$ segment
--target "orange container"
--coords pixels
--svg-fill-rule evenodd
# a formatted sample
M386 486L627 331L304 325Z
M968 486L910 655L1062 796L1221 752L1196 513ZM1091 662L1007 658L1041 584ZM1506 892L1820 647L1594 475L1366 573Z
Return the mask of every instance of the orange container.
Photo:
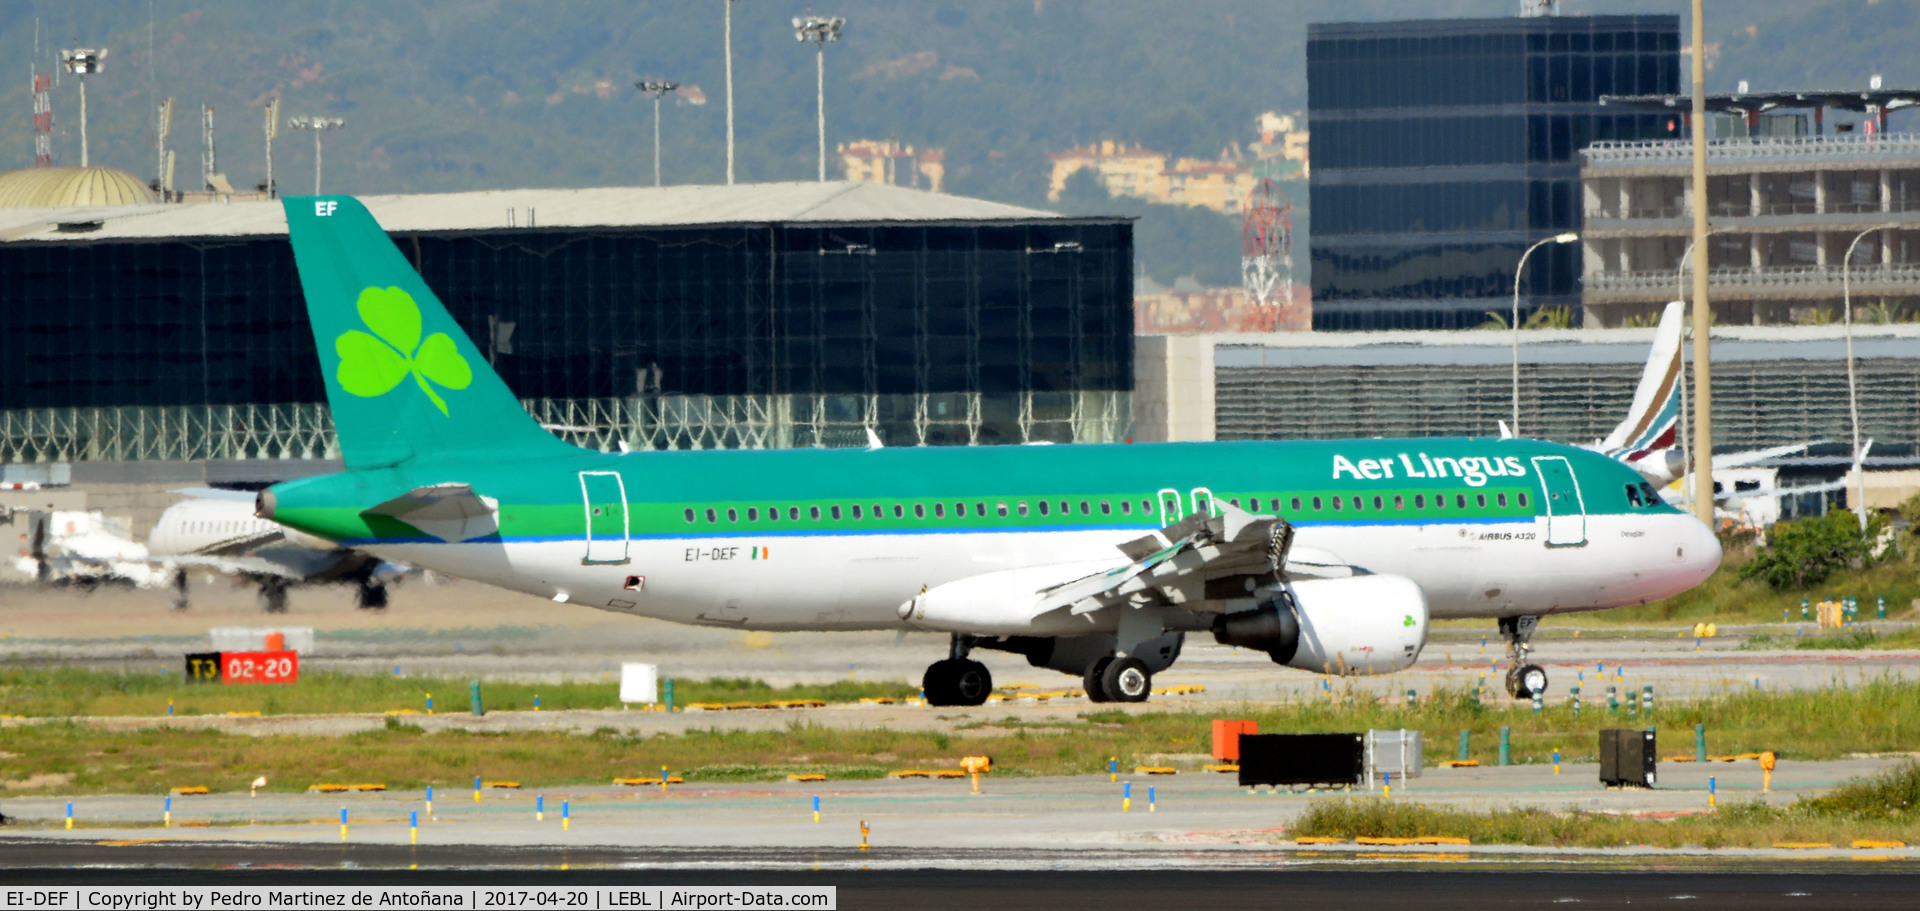
M276 631L268 634L265 638L265 651L281 651L285 650L285 637L283 633Z
M1223 719L1213 719L1212 754L1215 760L1237 762L1239 758L1239 737L1244 734L1257 734L1257 723L1251 720Z

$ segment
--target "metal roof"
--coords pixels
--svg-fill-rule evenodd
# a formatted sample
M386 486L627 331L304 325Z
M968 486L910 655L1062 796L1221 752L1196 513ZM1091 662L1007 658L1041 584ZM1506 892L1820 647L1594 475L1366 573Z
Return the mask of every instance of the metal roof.
M1509 332L1472 330L1432 331L1398 331L1376 332L1321 332L1212 335L1217 368L1352 366L1482 366L1511 364L1513 335ZM1845 360L1845 326L1715 326L1712 331L1712 357L1715 362L1791 360ZM1651 328L1607 329L1529 330L1521 332L1519 355L1524 364L1644 364L1655 330ZM1859 359L1912 359L1920 349L1920 324L1857 324L1853 327L1855 356Z
M1778 108L1803 109L1822 107L1864 112L1871 110L1892 111L1920 104L1920 91L1910 89L1886 90L1819 90L1735 93L1710 93L1704 96L1707 111L1727 113L1758 113ZM1657 95L1602 95L1599 100L1600 105L1659 110L1690 110L1692 96L1684 94Z
M121 170L103 167L47 167L0 172L0 208L95 206L123 206L152 204L155 198L136 176Z
M365 196L359 197L386 230L397 233L522 229L691 226L752 224L987 223L1121 221L1125 218L1075 217L972 198L873 183L835 181L631 188L489 190L451 193ZM226 200L200 204L183 203L109 207L0 209L0 242L271 236L287 233L284 211L279 200Z

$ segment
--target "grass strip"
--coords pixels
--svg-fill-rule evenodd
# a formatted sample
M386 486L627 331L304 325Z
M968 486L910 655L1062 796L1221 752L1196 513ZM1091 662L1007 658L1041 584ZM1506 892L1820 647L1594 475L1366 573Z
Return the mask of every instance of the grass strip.
M1335 699L1232 707L1214 712L1103 709L1040 727L1024 724L1016 710L979 709L986 717L940 732L829 728L798 718L783 729L768 731L697 730L681 735L630 736L606 727L590 735L552 732L425 732L401 718L389 718L384 729L345 736L251 735L167 728L121 731L71 721L9 726L0 740L0 785L15 793L161 792L184 783L238 791L256 775L267 775L271 788L297 792L319 781L382 781L395 788L456 785L480 778L518 780L530 787L606 783L617 777L657 774L663 764L688 781L777 781L790 773L824 771L834 778L877 777L894 768L954 768L962 755L992 755L997 775L1056 775L1102 773L1113 756L1127 769L1143 763L1197 769L1209 758L1211 720L1217 716L1254 719L1262 732L1323 732L1405 728L1423 731L1428 764L1453 757L1459 731L1469 731L1470 758L1494 766L1501 727L1510 727L1514 763L1549 763L1556 748L1565 762L1595 762L1599 728L1640 726L1591 703L1577 720L1563 702L1536 716L1529 707L1480 705L1467 692L1443 691L1411 707L1335 692ZM1654 719L1664 737L1662 755L1690 751L1694 722L1706 724L1712 756L1774 751L1786 762L1911 750L1920 732L1920 683L1883 676L1809 691L1768 692L1744 689L1688 704L1661 703Z
M186 682L180 673L124 672L73 667L0 668L0 713L33 717L118 716L165 716L171 706L175 715L220 715L232 712L258 712L264 715L375 713L408 710L425 713L429 694L436 713L470 712L471 678L417 677L304 671L292 685L229 685ZM906 684L840 681L831 684L775 687L754 678L675 680L676 704L818 700L834 703L856 702L865 697L908 698L919 691ZM520 683L482 680L482 700L487 710L532 710L537 695L543 710L620 708L617 682Z
M1666 818L1654 818L1524 807L1478 812L1376 797L1316 801L1288 833L1296 839L1400 838L1422 836L1466 838L1478 845L1493 844L1603 848L1628 846L1729 848L1762 848L1784 843L1847 844L1857 840L1913 842L1920 837L1920 814L1914 801L1920 796L1920 764L1910 762L1870 778L1853 780L1826 795L1802 799L1781 808L1757 802L1729 802L1717 811Z

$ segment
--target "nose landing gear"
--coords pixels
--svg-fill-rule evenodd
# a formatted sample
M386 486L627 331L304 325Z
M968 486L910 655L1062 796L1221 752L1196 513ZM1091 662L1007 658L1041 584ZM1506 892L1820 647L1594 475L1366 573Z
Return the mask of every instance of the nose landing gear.
M1506 676L1506 690L1516 699L1530 699L1537 693L1544 693L1548 684L1548 677L1545 669L1528 661L1531 649L1530 640L1537 628L1538 618L1534 616L1504 617L1498 621L1501 634L1508 640L1508 656L1510 668Z
M971 638L956 634L952 639L950 657L933 663L923 675L922 687L929 704L935 706L982 706L993 689L992 675L985 665L968 657L972 644Z

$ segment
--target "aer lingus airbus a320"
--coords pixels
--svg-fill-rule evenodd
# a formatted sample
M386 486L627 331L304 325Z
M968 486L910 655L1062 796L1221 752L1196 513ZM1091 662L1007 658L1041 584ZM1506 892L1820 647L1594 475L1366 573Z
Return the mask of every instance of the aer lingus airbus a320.
M1023 654L1031 664L1081 676L1094 701L1142 701L1191 631L1269 654L1274 662L1319 674L1380 674L1409 667L1424 646L1430 617L1508 618L1514 662L1509 689L1529 693L1545 686L1545 673L1525 660L1535 617L1648 602L1693 587L1717 567L1721 548L1704 525L1663 503L1632 469L1600 453L1526 439L1389 439L1285 442L603 453L575 448L538 427L361 203L345 196L286 199L287 218L346 471L274 485L258 497L259 516L394 561L566 602L679 622L765 630L924 630L951 633L951 648L923 677L929 702L980 705L993 687L988 669L968 655L979 647Z

